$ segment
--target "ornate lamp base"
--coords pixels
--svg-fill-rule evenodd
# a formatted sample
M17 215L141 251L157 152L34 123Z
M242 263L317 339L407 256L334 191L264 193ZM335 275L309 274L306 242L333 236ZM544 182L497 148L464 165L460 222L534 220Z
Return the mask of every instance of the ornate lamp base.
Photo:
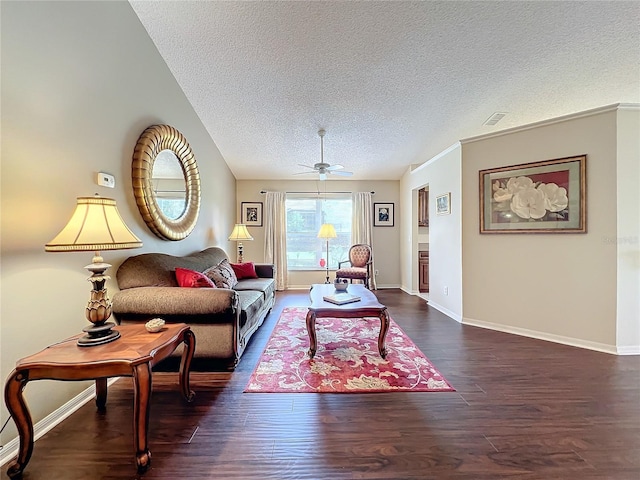
M77 341L78 346L83 346L83 347L100 345L108 343L117 339L120 337L120 332L111 329L116 325L112 322L107 322L101 325L92 325L84 328L82 330L88 334L79 338Z
M93 275L87 279L93 284L93 288L90 299L85 310L85 317L93 324L82 329L88 334L79 338L77 342L77 346L88 347L109 343L119 338L121 334L117 331L111 330L115 323L106 321L112 314L112 305L107 295L107 290L104 283L111 278L103 273L112 265L105 264L97 251L92 264L85 266Z

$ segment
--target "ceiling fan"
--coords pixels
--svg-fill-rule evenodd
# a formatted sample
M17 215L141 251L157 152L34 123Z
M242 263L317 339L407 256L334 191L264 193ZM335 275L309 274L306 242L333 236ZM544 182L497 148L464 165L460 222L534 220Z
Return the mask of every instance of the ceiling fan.
M321 140L321 161L312 166L301 164L299 164L300 166L311 169L312 171L301 172L293 174L297 175L313 173L319 173L319 180L326 180L328 175L330 174L342 176L352 176L354 172L343 171L344 166L339 164L332 165L324 162L323 155L323 138L326 133L324 129L320 129L318 133Z

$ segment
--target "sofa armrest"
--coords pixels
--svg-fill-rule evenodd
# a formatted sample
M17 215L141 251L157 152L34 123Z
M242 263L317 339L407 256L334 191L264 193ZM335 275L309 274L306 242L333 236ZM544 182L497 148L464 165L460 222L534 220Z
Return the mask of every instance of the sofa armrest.
M238 307L238 296L236 292L230 289L214 288L149 287L148 287L136 287L116 292L113 297L113 311L117 316L130 314L143 315L203 315L234 312Z
M261 278L275 278L275 265L273 264L261 263L257 263L253 266L255 266L256 274Z

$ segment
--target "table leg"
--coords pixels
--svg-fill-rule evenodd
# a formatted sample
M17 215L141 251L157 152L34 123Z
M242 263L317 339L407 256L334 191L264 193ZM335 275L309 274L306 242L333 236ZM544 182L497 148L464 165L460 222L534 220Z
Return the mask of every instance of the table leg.
M136 460L139 472L143 472L149 467L151 460L151 454L148 449L147 438L149 419L149 407L152 388L152 383L151 368L149 363L143 363L133 367L134 399L134 438L136 453Z
M103 412L106 410L107 390L107 378L99 378L95 380L96 400L96 404L98 411Z
M34 434L32 418L23 397L22 392L28 381L28 371L18 371L14 370L8 378L5 387L5 403L8 410L16 425L19 435L19 449L16 461L8 468L7 473L10 478L20 478L30 459L33 451Z
M386 308L381 311L380 316L381 326L378 341L378 346L379 352L382 358L386 358L387 352L385 345L385 340L386 336L389 326L389 316L388 312Z
M190 388L189 380L190 368L195 349L195 343L196 341L194 333L190 330L184 331L184 347L179 370L181 391L185 399L189 402L193 400L195 393Z
M313 358L316 352L317 345L316 330L315 332L316 313L309 310L306 317L306 326L310 342L310 347L308 353L309 357Z

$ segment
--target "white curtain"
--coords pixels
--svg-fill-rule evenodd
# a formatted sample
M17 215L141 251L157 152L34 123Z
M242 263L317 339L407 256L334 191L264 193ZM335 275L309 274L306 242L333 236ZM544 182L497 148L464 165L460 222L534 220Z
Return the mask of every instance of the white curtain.
M374 291L376 287L375 269L372 240L373 208L371 192L358 192L353 194L352 240L352 244L366 244L370 246L372 250L372 257L370 287Z
M265 200L265 246L264 255L266 263L272 263L275 265L276 277L276 290L285 290L287 286L286 237L286 220L285 193L279 192L267 192Z

